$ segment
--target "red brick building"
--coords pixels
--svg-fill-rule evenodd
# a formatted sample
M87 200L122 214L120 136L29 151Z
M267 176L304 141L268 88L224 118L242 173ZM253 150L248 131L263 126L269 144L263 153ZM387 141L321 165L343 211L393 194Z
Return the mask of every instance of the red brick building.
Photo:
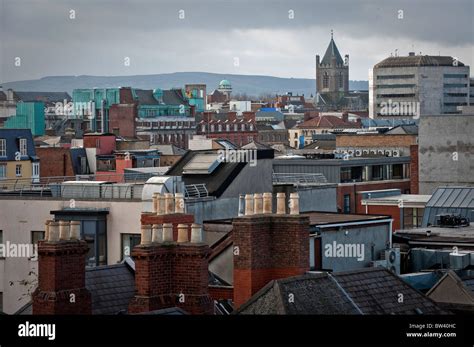
M258 139L258 133L256 125L255 116L255 112L243 112L243 116L240 118L237 117L236 112L228 112L225 119L222 117L217 117L217 115L209 112L205 112L202 119L198 124L197 134L208 136L206 138L214 138L225 139L239 146L242 146L252 142Z

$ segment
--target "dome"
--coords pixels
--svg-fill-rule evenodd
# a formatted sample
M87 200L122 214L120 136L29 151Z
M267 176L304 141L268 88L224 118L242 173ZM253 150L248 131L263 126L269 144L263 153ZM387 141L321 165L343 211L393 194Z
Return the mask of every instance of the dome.
M225 80L222 80L219 84L219 89L231 89L231 83L227 80L223 79Z

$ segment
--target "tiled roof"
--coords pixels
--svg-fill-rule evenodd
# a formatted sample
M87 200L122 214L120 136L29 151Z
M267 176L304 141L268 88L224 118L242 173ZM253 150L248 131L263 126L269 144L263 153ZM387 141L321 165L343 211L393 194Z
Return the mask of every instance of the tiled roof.
M342 291L335 280L327 273L319 274L307 274L303 276L293 277L272 281L259 291L236 312L240 314L360 314L357 308L348 296Z
M92 300L92 314L111 314L124 313L128 312L128 305L135 293L135 286L134 271L125 263L112 265L95 267L86 270L86 287L91 292Z
M386 269L380 267L376 267L335 274L336 279L351 297L364 314L441 314L446 313L431 300L410 286L394 274ZM399 303L400 294L403 294L403 302Z
M454 57L449 56L440 56L418 55L412 55L414 56L394 57L389 57L378 63L373 67L377 68L400 67L405 67L428 66L453 66ZM458 61L458 66L464 66L464 64Z
M401 279L385 268L377 267L375 268L368 268L347 272L331 274L327 273L312 273L300 276L272 281L258 292L235 313L242 314L373 314L448 314L433 301L407 284ZM400 303L400 294L403 294L403 301Z

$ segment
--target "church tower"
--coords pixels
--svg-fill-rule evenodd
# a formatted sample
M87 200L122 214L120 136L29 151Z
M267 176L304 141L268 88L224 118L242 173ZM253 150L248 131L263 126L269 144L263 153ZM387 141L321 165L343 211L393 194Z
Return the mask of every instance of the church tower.
M343 96L347 95L349 90L349 55L345 55L345 59L343 60L333 38L333 33L331 30L331 40L322 60L320 60L320 56L316 54L316 92L318 105L324 105L330 108L337 108Z

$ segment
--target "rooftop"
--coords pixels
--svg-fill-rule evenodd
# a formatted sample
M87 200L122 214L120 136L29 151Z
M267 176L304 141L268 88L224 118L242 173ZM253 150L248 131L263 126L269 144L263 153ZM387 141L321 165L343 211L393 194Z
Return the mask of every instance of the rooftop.
M432 66L453 66L454 57L448 56L440 56L418 55L408 55L410 56L398 57L389 57L378 63L373 67L378 68L401 67L409 67ZM458 62L458 66L464 66L463 62Z
M426 314L447 314L436 303L419 292L387 269L380 267L376 267L332 274L324 272L316 273L309 273L305 275L271 281L238 310L238 314L353 314L357 315L374 314L401 314L405 315ZM398 302L399 294L403 294L404 299L402 303ZM294 303L288 300L290 294L294 295Z
M385 221L392 218L390 216L378 215L356 214L348 214L325 212L304 212L300 214L309 216L311 226L328 226L336 224L340 224L358 222Z

